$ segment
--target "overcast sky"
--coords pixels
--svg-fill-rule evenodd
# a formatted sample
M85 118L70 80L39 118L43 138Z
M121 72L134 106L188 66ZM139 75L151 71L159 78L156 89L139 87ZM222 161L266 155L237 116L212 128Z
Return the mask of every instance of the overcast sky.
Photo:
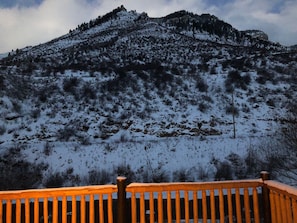
M297 0L147 0L43 0L0 0L0 53L8 52L14 49L20 48L45 42L62 35L68 33L69 29L73 29L83 22L88 22L88 21L106 13L121 5L125 6L127 10L135 10L138 12L147 12L149 16L154 17L164 16L175 11L184 9L197 14L208 13L213 14L239 30L252 29L259 29L265 32L269 35L270 40L286 45L290 45L297 44Z

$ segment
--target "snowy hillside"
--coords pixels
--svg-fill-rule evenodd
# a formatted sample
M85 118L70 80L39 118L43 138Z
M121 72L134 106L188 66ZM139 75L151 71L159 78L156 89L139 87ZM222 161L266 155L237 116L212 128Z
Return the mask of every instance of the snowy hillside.
M234 157L242 162L237 170L249 168L247 162L250 152L272 142L277 136L288 107L296 97L296 83L297 59L296 51L268 41L262 31L239 31L212 15L197 15L183 11L160 18L150 18L144 13L139 13L120 7L108 14L81 25L67 34L46 43L13 51L6 57L0 59L0 87L0 148L2 165L6 166L8 160L14 160L16 166L25 161L38 166L37 171L40 175L33 186L41 187L48 186L76 185L114 181L117 174L129 175L135 181L161 181L180 180L181 174L187 175L186 180L211 180L217 177L219 166L225 164L234 165ZM255 172L246 170L245 177L255 177ZM242 178L235 169L231 174L232 178ZM91 180L94 174L103 181Z

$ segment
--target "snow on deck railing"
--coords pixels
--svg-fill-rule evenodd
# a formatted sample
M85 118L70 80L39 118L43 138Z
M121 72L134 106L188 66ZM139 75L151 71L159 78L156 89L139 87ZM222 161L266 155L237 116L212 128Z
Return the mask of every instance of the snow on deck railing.
M297 223L297 188L293 187L274 181L267 180L266 182L265 180L265 185L269 191L270 208L271 216L271 222L273 223L286 222L292 222Z
M148 222L230 222L259 222L297 222L297 189L268 179L268 172L261 172L261 179L207 182L167 183L132 183L126 186L126 177L117 177L117 185L110 185L46 189L11 191L0 191L0 223L7 223L13 222L20 223L42 222L47 223L69 222L73 223L114 222L123 223L130 222L134 223L139 222L143 223Z

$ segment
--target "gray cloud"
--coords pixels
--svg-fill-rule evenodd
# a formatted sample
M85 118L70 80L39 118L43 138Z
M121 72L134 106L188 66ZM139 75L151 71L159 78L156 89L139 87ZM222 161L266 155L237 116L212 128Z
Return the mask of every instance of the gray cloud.
M80 23L88 21L106 13L123 4L129 10L135 10L139 12L147 12L149 16L158 17L183 9L199 14L204 13L209 13L213 14L232 25L236 28L241 30L250 29L259 29L265 31L269 36L272 41L276 41L286 45L297 44L297 27L295 24L297 20L296 12L297 10L297 1L293 0L223 0L218 4L213 0L151 0L149 1L139 0L44 0L30 0L38 3L31 7L18 7L0 8L0 52L5 52L30 45L35 45L52 39L66 33L71 29L75 28ZM16 2L21 2L24 0L19 0Z
M227 5L222 9L217 9L213 11L218 17L223 18L227 22L231 24L236 28L241 30L250 29L259 29L267 33L272 41L280 42L282 44L286 45L290 45L297 44L297 30L296 23L297 17L296 13L297 9L297 1L287 0L260 0L262 1L254 0L236 0L234 3Z
M0 4L0 8L7 8L20 7L18 8L25 7L29 7L36 6L41 4L43 0L1 0Z

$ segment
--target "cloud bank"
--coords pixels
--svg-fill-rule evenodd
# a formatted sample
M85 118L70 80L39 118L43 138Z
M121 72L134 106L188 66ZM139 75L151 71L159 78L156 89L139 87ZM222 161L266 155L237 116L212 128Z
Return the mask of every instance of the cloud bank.
M70 29L74 29L77 25L95 18L99 15L103 15L117 7L123 4L129 10L135 10L138 12L146 12L152 17L158 17L166 15L175 11L184 9L198 14L205 13L213 14L240 30L251 29L259 29L265 32L269 35L270 40L286 45L290 45L297 44L297 26L295 25L297 20L297 0L152 0L148 1L142 0L33 0L29 1L19 0L12 1L8 4L4 3L11 0L5 0L0 5L0 52L6 52L30 45L36 45L50 40L67 33Z

